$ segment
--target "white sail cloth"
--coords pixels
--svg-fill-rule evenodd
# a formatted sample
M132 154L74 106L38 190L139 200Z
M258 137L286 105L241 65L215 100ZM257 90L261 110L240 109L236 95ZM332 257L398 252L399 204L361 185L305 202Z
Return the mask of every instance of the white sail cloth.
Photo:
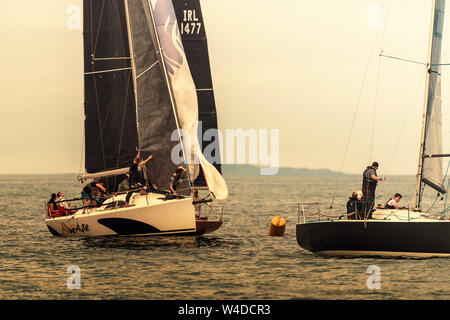
M219 200L226 200L228 196L228 191L226 183L222 176L213 165L206 160L200 148L197 135L198 119L198 105L196 89L189 67L184 50L174 9L171 0L148 0L152 11L157 33L164 55L163 57L172 91L174 103L180 127L183 136L182 143L191 181L193 182L199 173L199 168L198 164L201 164L208 187L209 191Z
M423 156L431 155L442 154L442 123L441 100L441 76L440 72L442 35L443 31L445 3L445 0L436 0L435 5L434 22L432 34L431 65L429 68L429 75L428 92L426 112L425 129ZM423 158L422 181L431 187L441 192L445 192L445 188L442 184L443 174L443 165L442 158L439 157L435 158Z

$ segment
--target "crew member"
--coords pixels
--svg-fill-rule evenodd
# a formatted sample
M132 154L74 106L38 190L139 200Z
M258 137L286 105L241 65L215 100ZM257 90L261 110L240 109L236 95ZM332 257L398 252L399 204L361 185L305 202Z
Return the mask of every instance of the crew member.
M139 150L130 167L128 181L129 179L129 189L132 190L138 188L139 176L138 168L141 166L145 165L148 161L152 159L154 157L150 154L145 161L140 161L141 150L139 148ZM131 191L127 193L126 199L126 203L127 207L129 205L129 201L133 192L134 191Z
M364 208L364 217L370 219L372 218L372 210L374 206L375 195L375 191L377 186L377 182L385 179L377 176L377 170L379 166L378 162L373 162L371 166L369 166L365 169L363 173L362 190L364 198L365 203Z
M103 182L97 179L94 179L94 181L86 184L83 188L81 195L83 199L83 206L87 206L96 205L94 197L94 190L97 188L101 190L106 194L107 192L106 188L103 186Z
M388 200L385 205L385 208L390 209L398 209L400 200L401 200L402 196L401 194L397 193L393 197Z
M177 197L178 197L178 193L176 191L181 183L182 181L181 177L182 175L186 170L183 166L179 166L176 170L174 174L172 176L170 180L169 187L170 191L169 192L169 197L167 198L173 199Z

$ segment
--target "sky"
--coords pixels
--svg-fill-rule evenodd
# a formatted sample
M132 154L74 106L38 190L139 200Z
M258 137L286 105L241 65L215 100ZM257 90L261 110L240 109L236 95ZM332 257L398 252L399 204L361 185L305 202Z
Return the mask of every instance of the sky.
M219 0L201 0L208 41L213 81L220 129L279 129L279 165L285 167L341 170L348 173L360 173L372 161L379 161L381 175L416 174L425 86L423 65L379 57L379 53L424 62L427 58L431 11L431 0L320 0L316 1L296 0L273 1L263 0L224 1ZM67 22L72 17L67 8L83 6L80 0L0 1L1 59L0 95L3 114L0 130L0 174L37 173L79 173L82 169L83 121L83 62L82 29L69 29ZM450 70L444 67L442 74L444 153L449 152L448 125L450 85L448 81ZM441 62L450 63L450 41L446 41L445 34L450 35L450 22L445 27Z

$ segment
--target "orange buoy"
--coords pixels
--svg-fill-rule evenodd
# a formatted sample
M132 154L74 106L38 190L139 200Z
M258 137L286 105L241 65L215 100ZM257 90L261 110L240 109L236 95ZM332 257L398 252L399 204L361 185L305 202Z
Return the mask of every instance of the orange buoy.
M285 220L280 216L272 218L269 231L269 235L272 236L280 236L280 237L284 236L285 228Z

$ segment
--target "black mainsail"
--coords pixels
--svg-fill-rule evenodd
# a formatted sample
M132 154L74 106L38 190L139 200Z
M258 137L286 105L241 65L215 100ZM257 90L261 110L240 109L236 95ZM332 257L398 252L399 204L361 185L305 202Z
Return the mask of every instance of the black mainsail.
M85 117L85 168L88 173L92 173L110 170L128 166L135 155L138 142L136 124L136 111L133 82L125 14L123 1L106 1L84 0L84 89L85 99L84 103Z
M86 173L85 178L126 172L139 148L143 158L152 153L153 159L148 165L147 174L152 184L156 184L161 189L167 189L170 177L179 164L173 159L181 160L188 169L189 178L182 187L188 189L199 174L199 164L202 165L208 188L218 199L224 200L228 195L226 184L218 170L206 160L198 144L197 123L199 113L197 92L183 47L173 6L171 0L84 0L85 122L85 144L86 148L85 165ZM213 117L209 115L204 119L210 119L207 126L217 127L215 108L212 91L207 96L212 99ZM206 58L209 80L206 85L212 89L207 52L203 52L203 56L197 56L197 65L204 65L199 61Z
M147 164L150 181L162 189L167 189L169 180L177 165L170 161L171 150L179 142L171 140L171 135L177 128L166 83L153 39L152 26L149 22L149 7L147 1L135 0L130 1L116 0L84 0L85 118L85 167L87 173L95 173L130 167L139 147L143 158L153 153L153 160Z

